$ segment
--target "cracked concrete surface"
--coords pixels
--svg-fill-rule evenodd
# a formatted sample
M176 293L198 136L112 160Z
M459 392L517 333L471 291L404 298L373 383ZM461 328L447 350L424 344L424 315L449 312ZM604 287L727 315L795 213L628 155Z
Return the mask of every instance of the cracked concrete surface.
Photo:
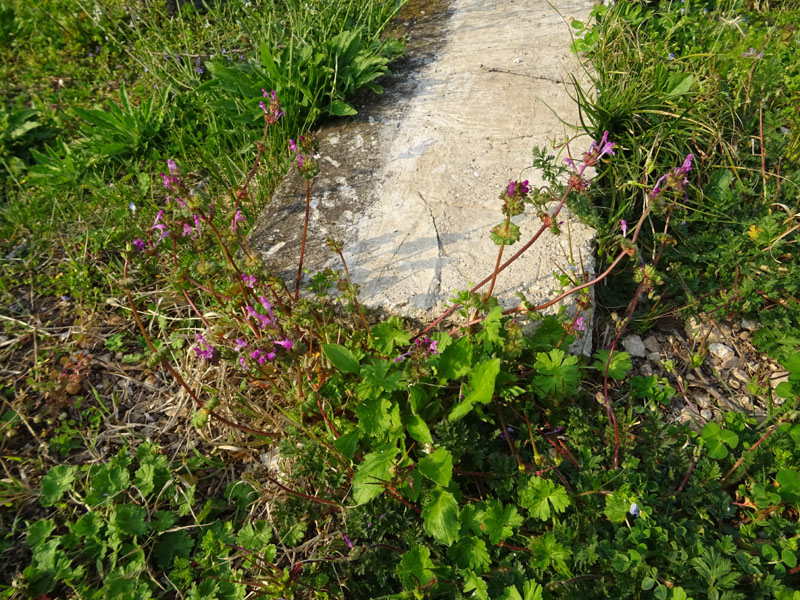
M499 195L511 179L526 179L541 185L538 174L529 167L533 145L546 146L573 133L563 123L577 123L577 109L570 95L569 73L579 74L580 66L569 52L569 17L585 19L593 3L579 0L558 3L560 14L544 0L440 0L426 3L423 12L399 17L400 26L408 24L409 50L385 85L385 94L362 99L357 117L335 120L319 132L321 173L312 185L312 214L306 263L310 273L338 263L323 244L329 236L344 242L350 274L361 287L361 301L367 306L423 321L437 315L456 289L464 289L491 273L498 250L490 239L490 229L503 220ZM553 271L568 271L571 262L591 274L594 269L592 254L593 231L562 210L562 235L545 234L528 252L499 276L495 294L507 308L518 304L518 291L537 304L554 296ZM290 173L258 220L250 244L261 253L268 267L292 281L298 253L306 186L296 173ZM541 223L532 213L513 218L522 231L521 242L505 250L508 257L538 229ZM581 155L588 140L573 142L572 154ZM576 349L586 351L592 340L584 338Z

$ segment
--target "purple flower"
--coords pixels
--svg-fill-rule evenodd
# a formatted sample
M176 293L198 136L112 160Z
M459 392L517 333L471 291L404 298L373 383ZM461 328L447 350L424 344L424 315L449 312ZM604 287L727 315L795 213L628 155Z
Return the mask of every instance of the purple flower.
M291 340L287 339L285 340L275 340L272 342L276 345L282 346L283 348L287 350L291 350L293 348L293 344Z
M233 233L237 229L238 223L245 220L245 218L241 210L237 210L234 215L230 227L230 231Z
M182 237L186 237L187 235L190 237L194 237L193 232L194 234L194 232L193 228L187 223L183 223L183 228Z
M239 352L244 349L249 347L248 343L242 338L237 338L235 341L236 346L235 349L238 353Z
M276 358L276 354L274 351L270 351L267 355L267 359L271 361L275 359Z
M302 169L303 165L303 159L302 154L297 154L297 158L299 167Z
M584 318L583 316L579 316L575 323L575 330L581 332L585 330Z
M292 139L289 140L290 149L296 154L298 153L298 150L295 141Z
M171 189L171 184L170 179L166 174L162 172L160 174L163 180L163 185L165 189Z
M508 435L508 439L513 439L514 428L510 426L507 426L505 431L500 432L498 437L503 440L506 440Z
M252 317L259 321L260 329L266 329L273 321L268 317L259 313L251 306L246 306L245 309L248 314L248 319Z
M196 214L194 214L193 217L195 223L195 227L197 232L198 238L202 238L201 225L199 216Z
M512 196L514 195L515 189L515 181L510 181L508 185L507 192L507 196L511 197Z
M212 360L214 357L214 349L209 343L203 336L203 335L199 333L195 335L199 343L199 345L193 349L197 356L203 360L208 361Z
M624 238L627 234L627 223L624 219L620 221L620 226L622 233L622 234Z
M263 355L263 351L260 347L254 351L250 353L250 358L257 361L259 365L264 365L267 359L267 357Z
M248 370L246 359L244 356L240 356L239 359L239 363L244 371Z
M609 142L608 139L609 131L604 131L600 141L592 141L588 154L588 155L593 162L590 164L595 164L602 157L607 154L614 156L616 152L612 151L615 146L614 142ZM588 163L586 155L584 155L584 162Z
M352 550L354 547L353 545L346 535L343 532L342 536L344 540L348 547Z
M255 276L250 275L246 274L242 274L242 277L244 285L249 288L252 289L257 282Z
M265 309L270 318L273 323L275 319L271 306L271 305L268 301L265 296L259 296L259 300Z
M144 242L141 238L136 238L132 243L133 243L133 245L139 252L143 252L146 248L146 246Z

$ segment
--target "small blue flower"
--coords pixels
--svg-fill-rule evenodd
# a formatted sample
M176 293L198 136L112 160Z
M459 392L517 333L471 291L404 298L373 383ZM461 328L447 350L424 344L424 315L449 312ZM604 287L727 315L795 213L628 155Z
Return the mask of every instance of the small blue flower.
M129 203L129 208L132 213L135 213L137 209L136 205L132 202Z
M673 53L669 53L668 58L669 61L673 61L675 58L675 54Z
M637 503L633 502L630 507L629 512L633 517L639 516L640 512L639 508Z

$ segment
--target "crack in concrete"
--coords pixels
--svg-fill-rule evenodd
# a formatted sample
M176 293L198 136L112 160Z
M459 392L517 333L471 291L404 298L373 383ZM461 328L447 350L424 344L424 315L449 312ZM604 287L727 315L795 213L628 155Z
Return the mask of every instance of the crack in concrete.
M425 205L429 212L430 216L436 236L438 251L434 271L434 279L428 292L431 296L432 299L437 297L441 290L441 279L442 258L444 254L443 244L439 232L435 217L429 204L422 194L419 190L417 193Z

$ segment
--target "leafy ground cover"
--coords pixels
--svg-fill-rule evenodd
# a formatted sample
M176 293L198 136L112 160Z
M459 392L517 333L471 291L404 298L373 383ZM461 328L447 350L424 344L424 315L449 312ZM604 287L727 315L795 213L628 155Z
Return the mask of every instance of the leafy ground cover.
M577 48L591 61L597 94L578 97L594 141L590 148L569 147L566 164L537 149L533 162L550 180L548 190L501 181L502 221L487 237L502 251L523 241L512 219L526 209L540 215L541 231L558 229L557 213L566 203L601 229L599 258L614 268L595 285L610 333L591 358L569 355L569 344L585 328L581 312L540 318L537 306L504 311L490 295L498 269L479 287L454 293L459 325L411 332L397 317L374 323L362 308L346 267L313 275L306 293L266 272L246 243L247 226L290 161L311 181L317 172L310 126L322 115L345 115L354 90L372 86L400 47L378 36L397 7L394 3L223 3L169 13L161 5L112 2L90 6L74 0L43 14L13 1L2 9L4 68L15 87L4 101L3 313L2 514L3 597L63 598L526 598L799 598L800 358L790 340L797 323L792 260L797 208L796 129L789 93L796 78L791 6L771 11L743 5L625 3L595 9L593 26L575 22ZM750 408L682 423L675 411L688 403L683 376L706 359L707 339L687 361L669 358L658 373L641 374L617 343L629 328L645 328L677 309L702 311L703 319L737 318L755 312L763 324L760 344L791 372L778 387L752 384ZM577 270L560 278L564 290L588 302L586 280Z

